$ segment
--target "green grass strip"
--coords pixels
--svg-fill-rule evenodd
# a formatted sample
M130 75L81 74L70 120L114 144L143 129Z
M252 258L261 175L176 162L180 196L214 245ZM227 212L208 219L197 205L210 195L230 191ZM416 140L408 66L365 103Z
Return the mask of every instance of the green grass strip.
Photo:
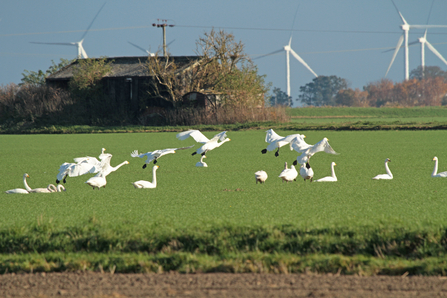
M76 271L91 271L109 273L160 273L172 271L182 273L210 273L214 272L233 273L278 273L282 274L295 273L326 273L369 276L374 275L445 275L447 266L447 256L427 258L420 260L407 260L399 258L380 258L360 255L346 256L330 254L314 254L302 256L284 253L280 254L272 254L256 252L251 253L231 254L219 256L213 256L201 254L181 253L160 253L154 254L136 253L120 254L114 253L110 254L88 253L70 253L20 254L0 255L0 274L9 273L57 272Z

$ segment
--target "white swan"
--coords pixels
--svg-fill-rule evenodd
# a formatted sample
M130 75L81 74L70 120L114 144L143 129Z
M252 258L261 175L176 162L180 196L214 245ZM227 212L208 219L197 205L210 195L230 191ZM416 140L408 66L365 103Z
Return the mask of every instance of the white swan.
M64 163L60 166L58 176L57 174L56 184L59 184L61 180L66 184L66 177L75 177L83 175L89 173L96 173L99 171L101 163L99 160L94 157L87 156L83 157L74 158L75 163ZM110 156L111 158L111 154L105 153L106 148L102 148L101 153L99 156L99 159L102 160Z
M308 162L306 163L301 165L300 171L300 175L303 177L304 181L309 180L312 182L314 174L313 170Z
M54 184L50 184L46 187L48 188L38 188L32 189L28 192L31 193L48 193L57 192L57 189L55 185Z
M284 169L280 174L278 177L282 178L283 182L286 181L286 182L290 182L295 180L296 182L296 178L298 175L298 173L294 165L292 165L290 169Z
M121 163L114 167L110 165L110 161L111 161L112 156L110 153L110 155L106 157L102 160L101 161L98 172L97 173L94 177L105 177L111 173L117 170L122 166L130 163L127 161L125 161Z
M205 136L198 130L190 130L183 132L179 133L175 136L180 140L184 140L191 137L197 142L205 144L191 154L193 155L197 154L206 155L207 152L212 150L222 145L226 142L232 140L226 137L226 130L220 133L215 135L211 140Z
M272 151L276 149L275 156L279 156L279 148L283 146L290 143L293 139L297 137L304 138L307 136L299 134L294 134L283 137L279 135L271 129L265 132L267 132L265 140L269 144L266 149L261 150L262 154L268 153L266 152L268 151ZM289 148L292 150L292 147Z
M268 177L268 176L266 172L262 170L260 171L255 172L256 184L259 182L262 184L263 182L264 184Z
M328 141L330 141L325 137L320 141L313 145L306 144L303 139L298 137L291 141L291 147L299 153L303 153L297 157L293 164L295 165L300 164L306 164L314 154L318 153L323 151L329 154L339 155L330 145Z
M18 188L17 188L5 191L5 193L10 194L16 194L14 193L21 194L28 194L31 189L28 185L26 179L27 178L29 178L29 176L26 172L23 176L23 181L25 188L26 189Z
M156 171L159 167L160 166L156 165L154 166L153 167L153 181L151 182L143 180L141 180L131 183L133 184L135 188L156 188L157 184L156 179Z
M384 180L389 180L393 179L393 176L388 166L388 162L392 162L391 161L388 157L385 161L385 167L387 174L381 174L376 176L371 179L376 180L381 180L386 179Z
M167 149L157 150L150 152L138 154L138 150L134 150L131 154L131 157L147 158L142 168L145 169L147 166L152 160L155 165L157 163L157 159L164 155L168 154L172 154L179 150L183 150L192 148L195 145L191 145L193 146L178 148L171 148Z
M331 176L329 176L315 180L314 182L336 182L337 180L337 176L336 178L334 167L336 164L337 163L333 162L331 164Z
M431 176L434 177L447 177L447 171L439 173L437 173L438 169L438 158L435 156L433 159L434 162L435 160L435 164L433 172Z
M59 184L58 186L57 184L57 191L55 192L59 192L66 191L66 189L63 185Z
M99 191L99 188L104 187L107 183L106 178L101 176L95 176L93 177L92 177L85 182L86 183L91 186L94 188L92 189L98 188Z
M200 161L196 163L196 167L208 167L208 166L203 160L203 158L207 158L206 157L205 155L202 155Z

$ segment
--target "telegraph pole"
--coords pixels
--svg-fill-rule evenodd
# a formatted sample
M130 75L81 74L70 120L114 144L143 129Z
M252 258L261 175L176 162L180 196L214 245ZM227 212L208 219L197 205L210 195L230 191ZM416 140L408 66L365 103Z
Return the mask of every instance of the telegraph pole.
M156 27L160 27L162 28L163 36L163 55L166 56L166 27L173 27L176 25L168 24L168 20L162 19L157 19L158 23L153 23L152 26Z

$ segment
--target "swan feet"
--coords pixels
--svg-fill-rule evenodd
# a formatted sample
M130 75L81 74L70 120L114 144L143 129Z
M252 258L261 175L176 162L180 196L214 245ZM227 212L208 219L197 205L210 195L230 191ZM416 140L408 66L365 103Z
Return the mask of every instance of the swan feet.
M261 152L262 154L266 154L267 153L267 149L263 149Z
M275 152L275 156L278 157L279 155L279 149Z
M295 166L297 165L297 161L296 159L293 163L294 167Z
M148 166L145 164L141 167L144 169Z
M193 156L198 153L196 152L194 152L191 154Z

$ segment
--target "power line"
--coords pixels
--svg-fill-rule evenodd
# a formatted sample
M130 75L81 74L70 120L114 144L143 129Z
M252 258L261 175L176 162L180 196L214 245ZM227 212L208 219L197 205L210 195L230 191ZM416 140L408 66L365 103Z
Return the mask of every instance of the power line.
M327 33L346 33L369 34L403 34L399 31L373 31L341 30L326 30L304 29L298 29L270 28L243 27L209 26L181 25L175 25L176 27L209 29L216 28L231 30L239 30L260 31L291 32L289 31L298 32ZM69 30L67 31L41 32L18 33L4 34L0 34L0 37L25 36L32 35L46 35L53 34L74 33L85 32L85 30ZM145 25L143 26L134 26L111 28L91 29L88 31L95 32L105 31L124 30L143 29L152 27L154 25ZM429 35L446 35L447 33L438 33L434 32ZM409 34L420 34L414 32Z

